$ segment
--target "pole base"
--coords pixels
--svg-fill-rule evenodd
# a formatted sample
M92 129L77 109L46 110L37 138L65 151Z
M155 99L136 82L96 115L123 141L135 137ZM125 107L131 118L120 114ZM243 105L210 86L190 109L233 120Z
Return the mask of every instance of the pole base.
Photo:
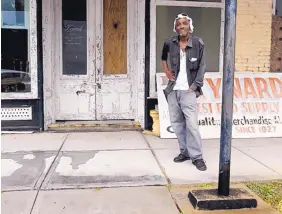
M222 210L235 209L252 208L256 208L257 206L257 201L247 190L239 188L233 188L235 189L230 189L230 192L229 196L220 196L218 195L218 191L219 190L215 189L193 190L189 192L188 197L188 198L195 209L204 210Z

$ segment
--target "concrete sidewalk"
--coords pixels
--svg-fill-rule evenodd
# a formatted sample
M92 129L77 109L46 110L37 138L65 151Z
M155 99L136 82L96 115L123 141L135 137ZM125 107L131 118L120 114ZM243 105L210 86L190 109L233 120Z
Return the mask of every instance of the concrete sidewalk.
M213 182L217 182L218 170L219 140L207 140L203 142L204 150L204 155L208 168L207 172L200 172L189 161L178 164L174 163L173 158L179 153L177 141L173 139L166 140L151 136L144 135L139 132L94 132L90 133L50 133L2 135L2 175L2 207L8 211L3 213L32 213L51 213L144 213L148 214L155 213L179 213L173 195L165 186L171 186ZM268 139L239 139L233 140L231 175L232 181L268 180L282 179L282 139L276 138ZM99 188L112 187L111 189L101 189ZM121 187L136 187L134 188L119 188ZM137 200L140 196L143 200ZM125 205L118 208L121 204Z

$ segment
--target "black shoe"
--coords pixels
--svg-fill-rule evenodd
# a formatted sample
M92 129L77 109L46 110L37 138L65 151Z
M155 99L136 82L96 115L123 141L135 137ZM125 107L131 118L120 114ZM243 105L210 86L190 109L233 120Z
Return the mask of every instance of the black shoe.
M188 156L183 155L185 154L179 154L178 156L174 158L174 162L183 162L187 160L190 160L190 157Z
M198 159L192 162L196 167L198 170L202 171L206 171L207 169L207 167L204 161L202 160L204 159Z

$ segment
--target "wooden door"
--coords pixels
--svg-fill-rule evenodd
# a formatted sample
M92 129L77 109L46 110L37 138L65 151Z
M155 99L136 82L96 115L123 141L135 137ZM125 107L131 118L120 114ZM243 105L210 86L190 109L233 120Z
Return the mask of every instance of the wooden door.
M98 86L95 80L95 37L95 19L92 11L95 6L95 1L89 0L83 0L79 1L73 0L56 0L57 4L55 11L56 22L58 26L57 30L58 40L58 49L57 58L60 69L57 69L56 81L57 85L56 120L96 120L96 91Z
M134 119L134 107L133 100L134 77L128 70L128 62L129 54L128 50L129 38L128 39L129 31L129 20L127 19L128 9L128 0L97 0L101 4L96 7L96 77L96 81L101 87L97 88L96 101L97 119L100 120L123 119Z

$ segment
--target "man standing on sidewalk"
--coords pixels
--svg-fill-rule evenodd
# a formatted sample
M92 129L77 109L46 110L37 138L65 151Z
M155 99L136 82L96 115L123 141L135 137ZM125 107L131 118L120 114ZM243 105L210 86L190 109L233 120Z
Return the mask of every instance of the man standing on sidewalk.
M172 127L178 139L180 150L180 154L173 160L176 162L182 162L191 159L198 170L205 171L207 168L202 155L202 146L201 137L199 131L197 113L197 104L196 99L202 94L202 90L205 68L204 44L202 39L191 35L193 28L192 19L186 14L181 13L175 18L173 30L178 33L178 36L170 37L164 44L162 52L162 64L165 72L169 80L169 82L164 92L168 102L170 118ZM167 61L169 57L170 67L168 67Z

